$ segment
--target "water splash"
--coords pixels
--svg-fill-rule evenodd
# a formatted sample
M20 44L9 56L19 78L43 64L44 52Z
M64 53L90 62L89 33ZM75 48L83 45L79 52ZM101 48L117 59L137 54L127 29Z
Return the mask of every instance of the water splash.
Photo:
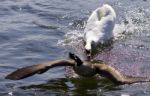
M150 14L149 9L146 9L138 7L137 8L133 8L130 10L131 8L126 8L125 15L125 17L124 18L120 20L120 24L116 24L114 30L113 29L115 40L114 47L111 51L105 52L103 52L97 55L94 59L102 60L107 63L115 67L120 71L128 75L131 75L138 76L142 74L142 76L146 76L148 75L146 71L143 75L143 73L141 70L142 66L143 68L143 63L145 63L144 59L142 58L144 53L141 53L138 48L140 42L142 40L140 40L142 36L145 36L145 34L150 34L145 32L149 31L149 28L148 28L150 25L149 20L150 18L148 17ZM82 40L83 36L83 31L79 30L75 30L67 33L66 34L64 37L65 39L63 40L59 40L57 45L72 49L79 54L82 53L84 48ZM148 58L148 55L144 55L144 56ZM141 44L145 43L143 42L141 42ZM142 45L144 47L145 49L145 45Z
M79 44L83 39L82 40L83 36L83 32L82 32L78 30L73 30L75 31L71 31L65 34L64 39L65 40L58 40L58 45L66 47L68 46L69 47L70 46Z

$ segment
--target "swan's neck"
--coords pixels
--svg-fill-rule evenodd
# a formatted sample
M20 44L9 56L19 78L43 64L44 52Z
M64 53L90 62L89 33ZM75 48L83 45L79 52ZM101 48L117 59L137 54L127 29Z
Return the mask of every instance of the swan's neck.
M92 43L91 45L92 41L90 40L89 40L86 42L85 49L89 51L91 50L91 47Z

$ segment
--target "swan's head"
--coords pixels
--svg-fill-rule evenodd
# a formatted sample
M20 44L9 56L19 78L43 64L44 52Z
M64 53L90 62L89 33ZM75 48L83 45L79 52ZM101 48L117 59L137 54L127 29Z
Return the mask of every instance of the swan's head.
M92 50L94 45L94 41L87 41L85 45L85 50L88 60L90 60L92 54Z

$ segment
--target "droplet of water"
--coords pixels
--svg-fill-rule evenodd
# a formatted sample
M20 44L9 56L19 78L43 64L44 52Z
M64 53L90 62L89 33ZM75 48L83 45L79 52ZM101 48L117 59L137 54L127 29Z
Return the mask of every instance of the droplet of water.
M121 94L121 96L130 96L130 95L126 93L122 93L124 94Z
M9 92L8 95L13 96L13 92Z

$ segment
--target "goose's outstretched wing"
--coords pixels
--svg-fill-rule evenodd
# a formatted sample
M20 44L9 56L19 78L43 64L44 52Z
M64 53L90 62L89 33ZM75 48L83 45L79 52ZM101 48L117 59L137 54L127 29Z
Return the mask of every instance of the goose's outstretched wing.
M111 80L115 83L120 84L129 84L141 82L150 82L150 79L146 78L148 77L138 77L126 76L120 73L119 71L112 67L108 65L104 64L93 64L94 69L98 72L96 73L98 73L102 76L107 78Z
M114 68L108 65L104 64L93 64L94 67L97 72L98 73L102 76L107 78L111 80L116 83L124 82L123 81L124 79L122 74Z
M66 60L58 60L47 62L49 63L34 65L25 67L17 70L11 73L5 77L6 79L17 80L23 79L33 75L36 74L41 74L45 72L51 68L59 66L74 66L75 65L75 61L70 59Z

